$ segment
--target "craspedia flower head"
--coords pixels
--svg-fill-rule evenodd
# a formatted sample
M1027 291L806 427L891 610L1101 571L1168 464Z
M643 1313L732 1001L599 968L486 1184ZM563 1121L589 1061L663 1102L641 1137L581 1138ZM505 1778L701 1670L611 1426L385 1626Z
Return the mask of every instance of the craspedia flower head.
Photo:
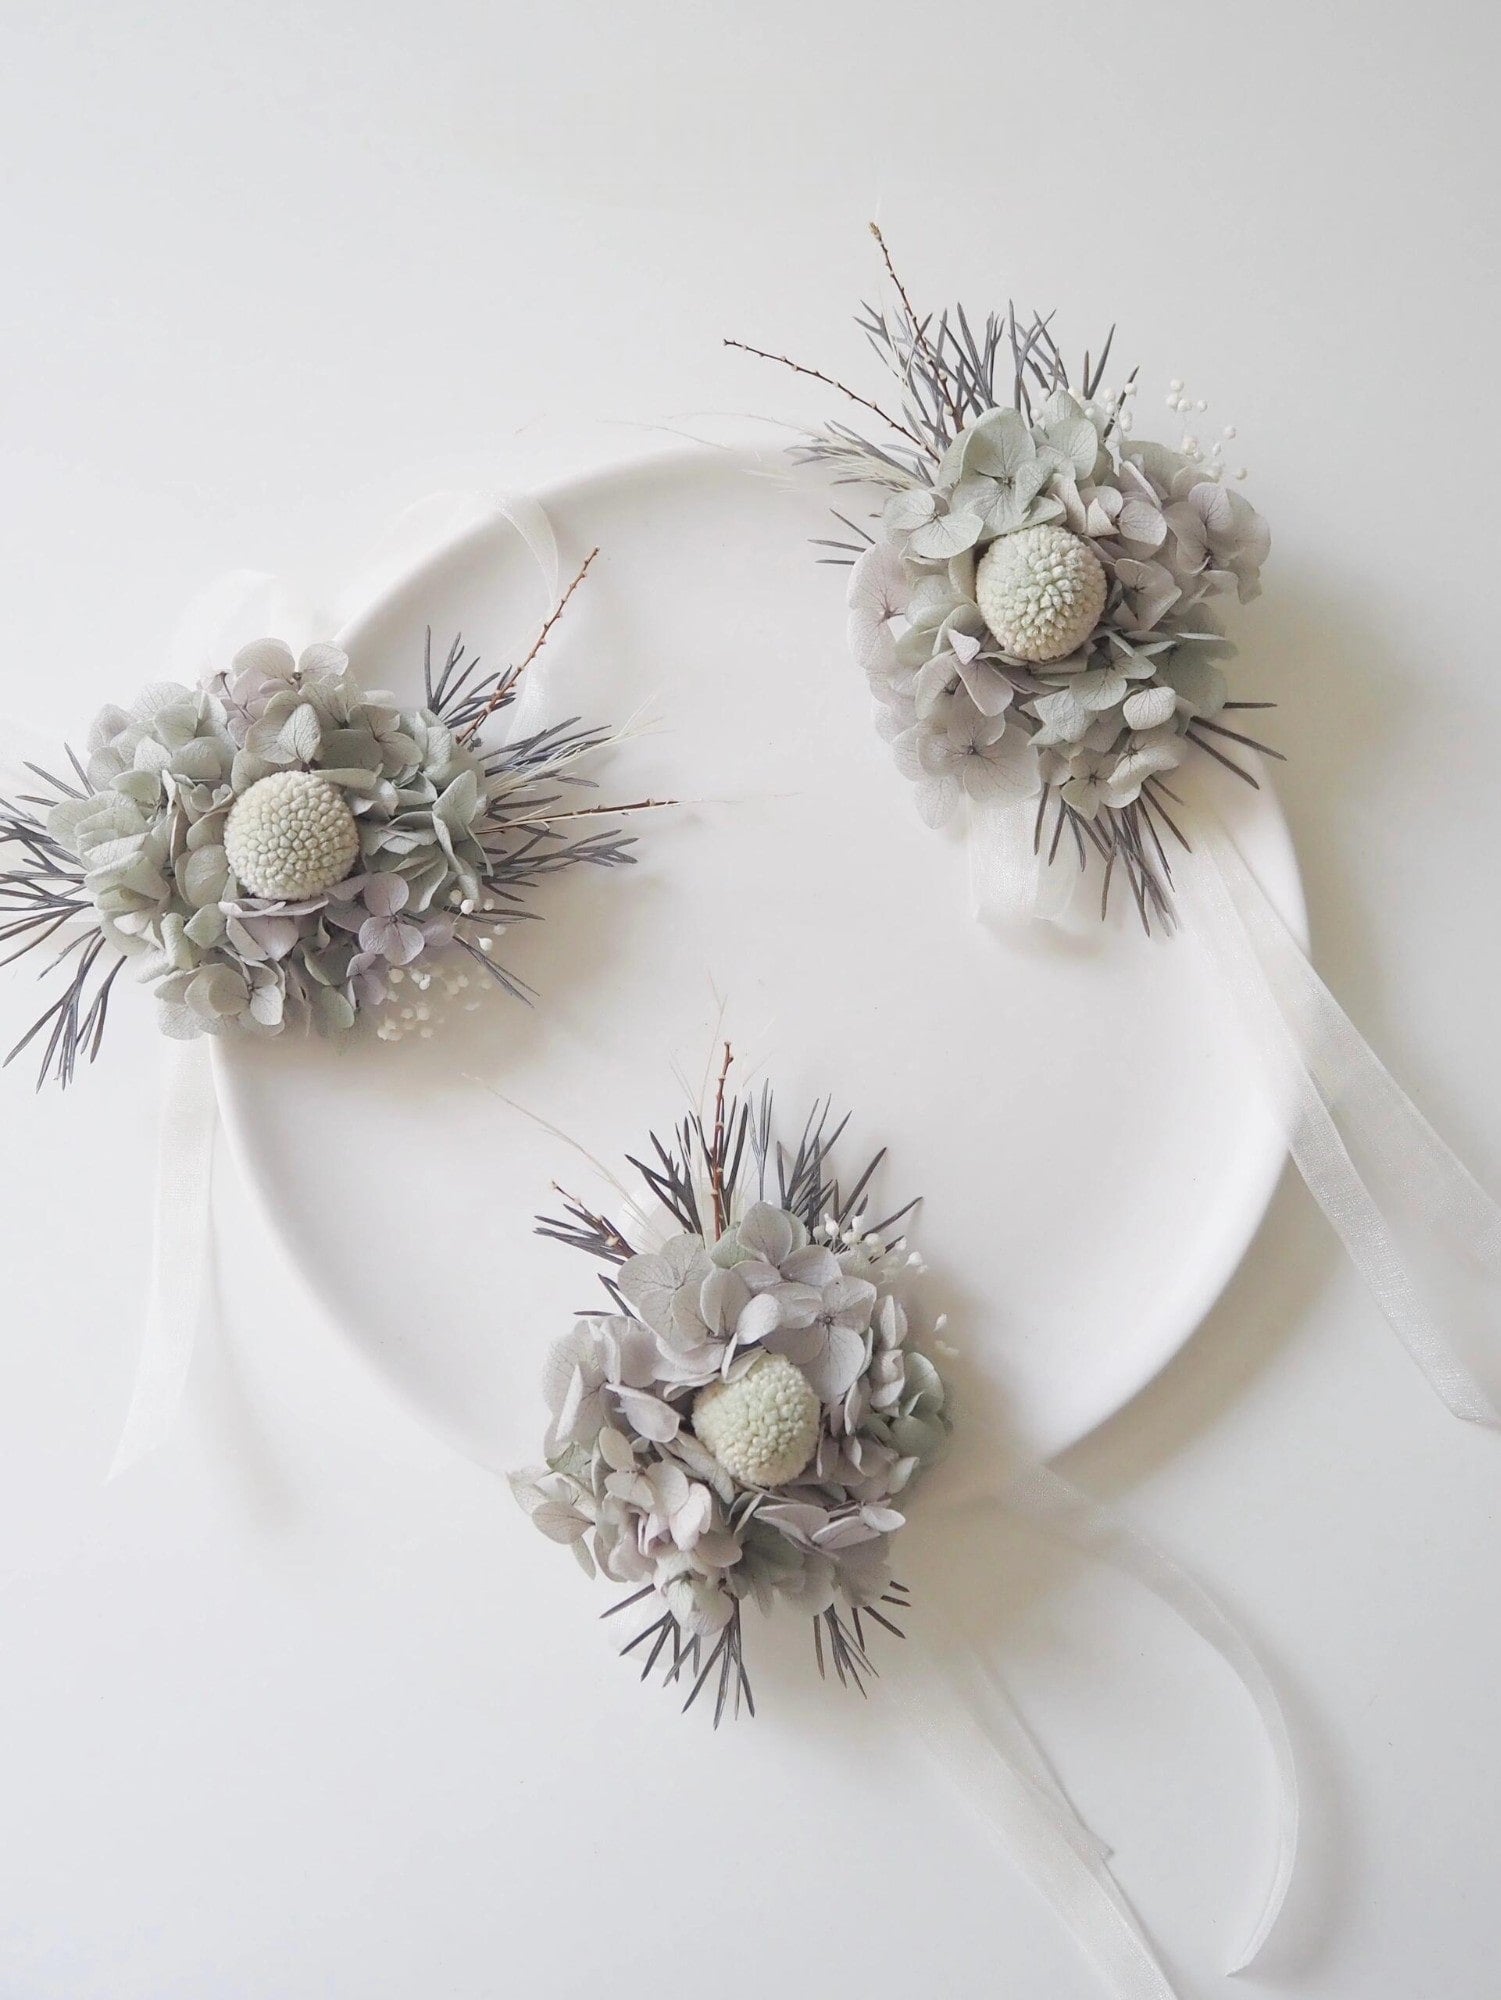
M1086 642L1101 617L1107 594L1105 569L1090 545L1070 530L1048 523L1003 536L991 543L975 570L975 596L983 619L1001 646L1020 659L1039 663L1064 658Z
M243 887L254 896L287 901L320 894L347 878L360 852L359 834L352 811L338 787L311 771L283 771L259 779L238 799L228 817L224 840L229 865Z
M692 1418L695 1434L731 1476L746 1486L769 1488L793 1481L806 1469L817 1447L820 1425L820 1403L803 1372L784 1356L766 1353L739 1380L711 1384L697 1396Z

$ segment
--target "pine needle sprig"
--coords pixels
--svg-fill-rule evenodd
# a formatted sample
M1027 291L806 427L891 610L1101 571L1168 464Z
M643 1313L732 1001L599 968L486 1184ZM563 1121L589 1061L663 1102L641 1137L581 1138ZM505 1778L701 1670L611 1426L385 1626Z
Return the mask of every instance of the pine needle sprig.
M648 1134L649 1159L628 1152L626 1161L681 1231L715 1240L729 1224L750 1175L754 1173L756 1199L771 1199L801 1220L810 1233L849 1230L887 1154L878 1148L848 1186L832 1170L832 1157L849 1124L848 1114L834 1120L831 1099L817 1101L805 1117L796 1146L787 1148L775 1136L775 1098L769 1083L752 1096L741 1096L727 1087L734 1054L725 1043L711 1113L687 1116L665 1139L654 1131ZM581 1250L608 1266L616 1266L638 1250L621 1227L556 1189L565 1202L563 1215L538 1215L535 1233ZM899 1228L919 1203L917 1197L861 1233L880 1238L886 1250L895 1246Z
M38 969L42 979L63 975L63 989L3 1059L5 1067L44 1037L36 1088L53 1078L64 1087L74 1079L80 1062L93 1062L101 1047L111 996L125 958L99 933L81 865L47 832L43 814L62 799L82 796L72 784L30 763L25 768L50 789L50 796L27 794L15 801L0 800L0 850L19 849L19 863L0 869L0 947L10 947L0 958L1 967L56 945ZM70 767L84 785L89 781L75 754L68 749ZM68 930L81 924L90 927L68 938Z

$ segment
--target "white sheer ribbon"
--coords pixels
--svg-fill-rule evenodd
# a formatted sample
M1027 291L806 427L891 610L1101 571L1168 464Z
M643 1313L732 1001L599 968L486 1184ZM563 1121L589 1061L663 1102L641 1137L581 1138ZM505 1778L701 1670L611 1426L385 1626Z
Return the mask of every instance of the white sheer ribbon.
M1013 920L1038 914L1042 884L1039 873L1040 857L1033 851L1032 830L1036 807L1033 802L983 803L972 799L966 801L965 847L968 866L971 912L974 917Z
M1463 1420L1501 1429L1501 1209L1407 1097L1340 1007L1243 858L1204 789L1188 773L1182 823L1191 848L1171 855L1177 909L1223 985L1230 1012L1253 1054L1269 1107L1283 1125L1294 1162L1394 1330L1446 1406ZM1068 857L1053 865L1033 850L1033 806L971 807L967 832L972 910L979 919L1056 918L1063 913L1079 879Z
M1274 1786L1272 1865L1255 1917L1228 1969L1233 1973L1247 1968L1259 1954L1279 1915L1295 1867L1300 1816L1296 1762L1285 1716L1272 1683L1249 1643L1197 1579L1169 1554L1125 1523L1113 1510L1092 1499L1043 1465L1021 1474L1003 1493L1004 1504L1043 1530L1133 1578L1177 1613L1180 1619L1222 1659L1248 1695L1260 1723L1269 1754Z
M110 1480L126 1471L165 1441L175 1420L187 1380L198 1329L208 1308L212 1281L212 1163L218 1123L218 1107L208 1046L201 1041L166 1043L159 1125L150 1277L142 1340L131 1399L109 1474Z
M207 1306L211 1272L211 1174L217 1110L209 1056L205 1043L166 1042L158 1133L150 1270L140 1353L127 1413L108 1476L111 1480L160 1444L170 1429L185 1384L198 1325ZM44 791L34 771L63 771L62 731L47 741L31 726L0 717L0 792L13 799ZM246 572L215 587L220 605L246 600L272 582ZM52 943L60 952L88 926L81 917L54 934Z
M1036 1752L1016 1710L993 1679L983 1705L967 1681L975 1662L950 1658L910 1633L905 1661L890 1672L887 1683L903 1707L910 1724L956 1792L983 1818L1026 1878L1049 1903L1117 2000L1178 2000L1177 1992L1109 1869L1103 1851Z
M972 916L1004 925L1033 920L1056 922L1067 913L1077 884L1072 865L1050 865L1048 852L1036 842L1037 800L1036 795L1017 801L966 801L965 839Z
M1286 1121L1290 1151L1302 1175L1398 1337L1448 1408L1466 1421L1497 1427L1501 1418L1483 1375L1495 1381L1497 1329L1501 1321L1501 1210L1396 1083L1332 996L1248 867L1213 808L1200 799L1185 827L1193 851L1173 859L1179 906L1218 974L1261 1069L1273 1109Z
M1393 1328L1445 1404L1464 1420L1501 1427L1496 1399L1481 1378L1497 1379L1496 1331L1501 1303L1501 1210L1408 1099L1341 1009L1249 868L1210 801L1194 787L1183 820L1191 851L1172 857L1178 909L1223 984L1231 1010L1257 1061L1271 1111L1285 1125L1291 1156ZM905 1679L901 1691L915 1726L955 1785L1004 1840L1017 1863L1059 1912L1118 2000L1171 2000L1174 1988L1107 1866L1107 1853L1079 1819L1006 1698L990 1691L989 1714L974 1693L974 1657L944 1658L923 1647L920 1680ZM1004 1505L1134 1577L1170 1605L1237 1675L1255 1707L1269 1748L1276 1789L1272 1868L1256 1919L1230 1970L1249 1966L1273 1928L1295 1866L1300 1808L1292 1745L1275 1691L1247 1642L1199 1584L1168 1556L1041 1466L1006 1488ZM1060 915L1075 884L1072 868L1052 868L1034 850L1031 808L971 808L967 832L972 906L977 917L1009 919ZM1053 894L1048 877L1061 875L1068 886Z
M1048 1900L1118 2000L1175 2000L1176 1990L1108 1866L1109 1852L1075 1812L1007 1694L990 1675L978 1686L979 1661L972 1647L950 1654L919 1640L890 1677L915 1729L953 1786L992 1828L1024 1874ZM1250 1964L1270 1934L1296 1864L1299 1807L1295 1761L1286 1721L1272 1685L1248 1643L1202 1586L1171 1557L1045 1466L1035 1466L1010 1482L996 1504L1138 1581L1173 1610L1231 1668L1252 1702L1268 1747L1275 1783L1273 1865L1255 1922L1229 1969L1238 1972Z
M151 1281L131 1402L109 1476L117 1477L165 1441L173 1426L187 1381L197 1332L208 1309L212 1262L211 1165L218 1110L207 1044L168 1042L158 1152ZM413 504L391 526L338 599L324 612L272 574L246 570L229 573L208 587L186 609L167 651L166 676L196 684L252 639L271 635L299 648L320 637L339 637L370 603L405 580L440 550L502 518L515 529L542 577L545 621L559 603L560 571L556 539L544 510L526 495L486 497L443 492ZM513 738L535 731L546 679L544 654L505 714Z

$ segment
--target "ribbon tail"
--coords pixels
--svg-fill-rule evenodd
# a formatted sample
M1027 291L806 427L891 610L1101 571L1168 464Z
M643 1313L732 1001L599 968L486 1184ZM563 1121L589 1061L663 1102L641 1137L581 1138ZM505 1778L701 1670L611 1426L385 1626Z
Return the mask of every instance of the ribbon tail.
M1004 1502L1035 1526L1131 1577L1176 1612L1188 1627L1218 1654L1239 1680L1256 1711L1271 1758L1276 1797L1273 1863L1268 1883L1249 1935L1228 1966L1232 1974L1248 1968L1263 1947L1281 1910L1295 1868L1300 1818L1299 1786L1292 1741L1277 1693L1250 1644L1202 1585L1172 1557L1046 1466L1035 1466L1009 1484Z
M1115 2000L1174 2000L1175 1989L1108 1865L1108 1851L1074 1809L1006 1692L991 1675L983 1700L971 1685L979 1660L973 1649L939 1657L915 1635L892 1681L912 1724L958 1792L981 1814L1097 1967ZM1296 1765L1283 1711L1270 1681L1250 1645L1200 1584L1171 1557L1045 1466L1035 1466L1009 1482L998 1501L1030 1524L1128 1575L1165 1603L1234 1671L1256 1710L1270 1750L1276 1784L1276 1834L1272 1872L1251 1931L1228 1969L1238 1973L1254 1960L1274 1926L1295 1868L1300 1814Z
M1042 914L1039 904L1039 856L1034 852L1030 833L1035 810L1028 801L1002 806L967 801L966 843L971 914L976 920L1024 922Z
M170 1432L183 1397L197 1333L207 1301L212 1265L211 1178L218 1110L209 1052L204 1041L168 1042L160 1120L150 1282L141 1347L131 1400L108 1477L113 1480L161 1445Z
M1108 1867L1102 1845L1079 1818L1036 1751L1014 1706L992 1678L988 1690L990 1703L1001 1702L1007 1732L1024 1747L1007 1751L996 1729L979 1721L974 1700L964 1694L959 1662L930 1650L915 1634L907 1641L912 1654L884 1683L902 1703L914 1729L958 1794L979 1813L1099 1972L1113 2000L1178 2000L1177 1992Z
M1067 858L1052 861L1035 839L1037 806L1035 794L1018 800L980 803L969 801L966 835L971 916L977 920L1005 925L1035 921L1058 924L1067 918L1080 877Z
M1200 806L1191 822L1195 848L1174 863L1179 897L1265 1072L1273 1107L1286 1122L1291 1155L1391 1326L1445 1405L1464 1421L1501 1427L1495 1396L1482 1379L1496 1380L1495 1328L1501 1312L1501 1210L1401 1090L1318 976L1211 808Z

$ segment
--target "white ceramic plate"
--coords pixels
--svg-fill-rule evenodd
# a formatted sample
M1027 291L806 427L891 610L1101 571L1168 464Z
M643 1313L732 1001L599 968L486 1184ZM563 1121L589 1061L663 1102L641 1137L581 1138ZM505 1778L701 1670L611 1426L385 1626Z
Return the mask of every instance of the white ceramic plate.
M962 843L927 831L871 722L867 694L844 649L843 572L813 563L808 538L826 531L827 492L766 458L705 449L648 457L569 481L542 494L569 558L598 543L603 553L549 648L549 714L617 721L647 708L652 725L611 754L601 797L671 796L688 804L639 820L640 866L561 876L506 941L506 961L540 996L532 1009L495 994L480 1013L459 1014L429 1042L219 1043L215 1056L232 1142L308 1280L357 1346L440 1433L498 1467L535 1455L540 1357L573 1309L598 1302L584 1260L531 1233L554 1181L600 1197L594 1170L525 1109L611 1165L683 1110L683 1077L699 1086L721 1027L797 1116L816 1093L853 1110L852 1150L887 1143L889 1207L919 1192L927 1291L986 1401L970 1438L1053 1454L1121 1407L1187 1339L1242 1256L1277 1179L1283 1148L1246 1076L1207 969L1189 938L1146 940L1128 923L996 933L971 919ZM511 532L498 526L465 537L376 604L344 635L362 679L419 700L424 627L495 654L528 622L538 584ZM1215 789L1244 852L1292 923L1304 922L1293 852L1273 796L1227 778Z

